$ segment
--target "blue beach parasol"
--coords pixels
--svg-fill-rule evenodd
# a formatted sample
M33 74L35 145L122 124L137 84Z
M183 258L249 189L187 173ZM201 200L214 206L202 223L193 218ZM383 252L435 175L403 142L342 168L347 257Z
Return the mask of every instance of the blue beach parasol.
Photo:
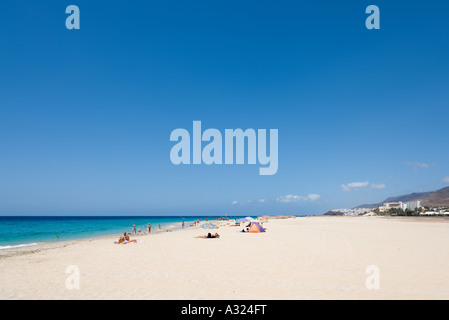
M213 229L217 228L217 226L211 223L207 223L202 225L199 227L206 229Z

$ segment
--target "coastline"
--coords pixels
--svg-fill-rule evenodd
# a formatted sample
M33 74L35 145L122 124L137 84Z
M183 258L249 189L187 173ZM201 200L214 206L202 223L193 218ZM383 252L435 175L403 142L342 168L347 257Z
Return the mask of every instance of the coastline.
M147 232L147 224L151 221L153 234L168 230L172 231L182 228L182 222L185 222L187 228L194 221L202 218L194 216L185 217L179 216L169 216L165 217L159 216L78 216L69 217L61 216L26 216L16 217L0 216L0 252L4 250L9 250L23 247L39 245L46 243L60 243L66 241L80 240L113 235L118 237L125 231L131 234L133 221L136 221L136 228L142 230L142 234Z
M446 267L449 263L449 223L434 220L430 223L426 222L378 217L325 217L321 216L269 220L264 225L268 232L256 234L241 233L238 227L224 226L216 230L206 230L198 227L185 229L180 232L160 232L157 237L145 235L137 237L142 242L123 245L115 245L116 237L110 236L42 245L37 251L33 248L21 248L11 255L0 259L0 299L165 299L173 300L194 299L279 299L283 300L298 299L449 299L449 280L446 275ZM380 290L371 290L366 287L367 268L374 265L380 269ZM71 274L67 272L69 266L77 266L80 271L80 289L70 290L65 285ZM220 233L220 239L199 239L194 237L212 232Z
M90 242L98 240L109 240L113 242L118 240L117 239L122 235L118 234L111 234L107 235L102 235L76 239L56 241L48 241L38 242L34 245L28 245L17 247L7 248L0 250L0 260L8 257L12 257L18 255L22 255L35 253L47 250L62 248L80 243L86 242ZM174 232L183 231L190 229L199 228L199 226L188 227L183 229L181 227L181 223L179 223L179 227L171 229L167 229L159 231L155 231L150 234L147 231L136 234L131 235L131 238L139 239L162 234Z

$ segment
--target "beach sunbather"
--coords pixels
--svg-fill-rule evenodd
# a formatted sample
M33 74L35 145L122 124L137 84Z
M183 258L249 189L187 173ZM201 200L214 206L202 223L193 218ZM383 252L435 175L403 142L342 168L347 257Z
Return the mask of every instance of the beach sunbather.
M130 241L130 239L128 235L127 236L126 232L124 232L123 236L119 238L120 239L116 242L113 242L117 244L124 243L126 241Z
M216 233L213 235L210 233L209 233L205 236L198 236L194 238L206 238L204 239L209 238L218 238L220 237L218 233Z

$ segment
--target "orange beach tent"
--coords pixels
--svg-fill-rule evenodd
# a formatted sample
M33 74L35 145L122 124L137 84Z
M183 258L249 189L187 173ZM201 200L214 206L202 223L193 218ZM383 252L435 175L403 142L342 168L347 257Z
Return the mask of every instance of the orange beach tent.
M255 222L252 222L250 226L249 233L258 233L265 232L265 230L259 223Z

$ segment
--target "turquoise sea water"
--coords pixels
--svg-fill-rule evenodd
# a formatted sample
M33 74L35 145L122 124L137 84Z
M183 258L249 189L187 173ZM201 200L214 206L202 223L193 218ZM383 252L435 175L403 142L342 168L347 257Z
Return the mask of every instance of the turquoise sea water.
M40 242L48 242L61 241L90 238L108 235L120 235L124 232L132 232L133 221L142 231L147 231L147 226L150 222L152 226L152 233L162 232L168 230L180 229L183 221L186 229L192 222L198 219L202 221L208 220L213 222L218 217L197 217L193 216L187 217L174 216L164 217L161 216L135 217L124 216L120 217L58 217L45 217L0 217L0 249L6 249L18 246L36 245Z

